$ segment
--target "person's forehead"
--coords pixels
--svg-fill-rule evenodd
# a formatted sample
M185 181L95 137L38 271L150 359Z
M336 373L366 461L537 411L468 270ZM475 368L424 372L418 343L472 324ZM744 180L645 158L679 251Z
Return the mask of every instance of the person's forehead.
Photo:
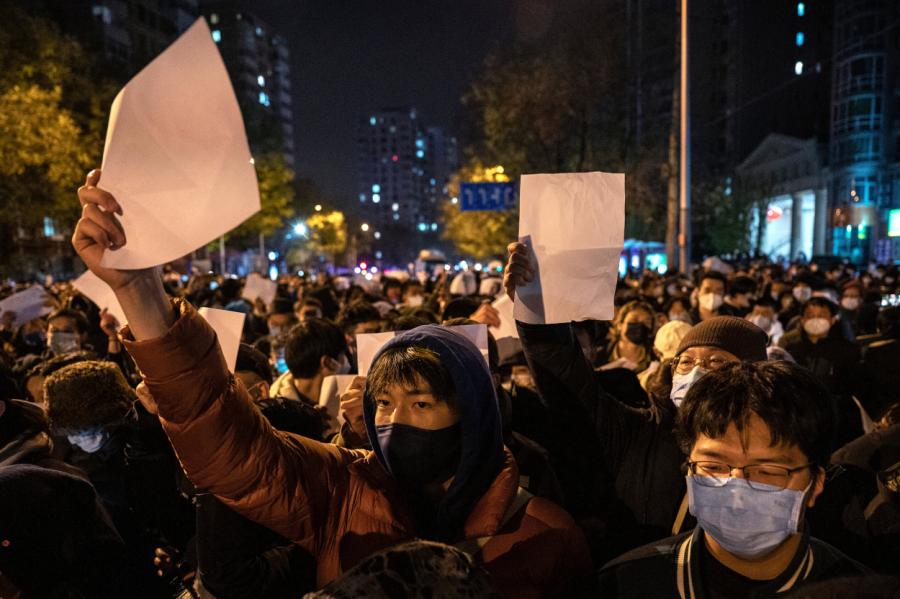
M765 312L767 313L774 312L775 309L774 306L764 305L757 305L753 308L755 312Z
M653 318L651 314L642 309L631 310L625 317L624 320L626 322L649 321Z
M847 289L843 291L843 295L846 296L861 296L861 291L857 288L853 287Z
M702 433L698 434L691 452L691 459L717 459L735 466L758 462L778 463L788 465L797 465L809 461L798 445L782 442L772 445L771 432L767 424L756 414L752 414L740 433L734 423L730 423L724 434L717 437L710 437Z
M804 314L809 315L814 315L818 316L831 317L831 312L826 306L813 305L809 305L804 309Z
M704 278L701 283L701 287L724 287L724 282L718 279L714 278Z
M696 359L701 358L705 358L718 357L730 360L738 361L738 358L733 354L723 349L712 346L695 346L685 350L681 355L685 356L689 356Z
M71 317L67 316L58 316L53 318L48 321L48 325L56 329L69 328L73 329L77 328L77 323L75 319Z

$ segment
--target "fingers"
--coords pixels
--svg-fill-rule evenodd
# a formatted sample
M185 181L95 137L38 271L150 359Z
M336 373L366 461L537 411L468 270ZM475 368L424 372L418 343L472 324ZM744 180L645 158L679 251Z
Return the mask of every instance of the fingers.
M507 250L509 254L520 254L527 255L527 247L524 243L518 242L512 242L507 246Z
M76 226L72 241L74 247L79 254L93 246L98 246L103 249L110 247L113 245L105 229L91 219L83 217L78 222Z
M86 179L85 185L79 188L77 194L79 201L82 205L93 204L101 207L107 212L121 215L123 210L112 194L95 186L99 181L100 175L100 171L96 169L89 173Z
M363 390L365 386L366 377L360 376L355 376L347 388L346 391L354 390L358 389L359 390Z
M87 203L83 205L82 214L83 218L87 218L94 222L104 230L111 243L109 246L113 249L123 246L126 242L124 231L118 221L112 213L104 212L95 204Z

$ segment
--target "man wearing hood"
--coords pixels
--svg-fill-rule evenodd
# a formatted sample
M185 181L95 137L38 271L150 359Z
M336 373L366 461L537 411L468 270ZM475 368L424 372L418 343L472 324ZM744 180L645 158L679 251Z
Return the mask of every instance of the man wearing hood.
M89 268L114 290L130 322L122 336L158 406L159 417L192 483L210 491L230 507L291 540L316 556L318 585L324 585L374 552L417 537L460 545L488 570L503 595L518 597L566 595L572 582L589 574L591 565L584 537L566 512L549 502L520 492L516 463L502 445L500 416L491 378L477 347L454 332L434 326L421 327L392 339L375 358L364 402L365 424L373 451L350 450L274 431L248 398L246 389L228 371L213 329L186 302L167 298L155 268L138 271L110 270L99 265L104 251L126 244L114 215L122 210L110 194L96 187L101 173L93 170L78 196L85 207L73 237L73 246Z
M605 468L613 478L615 494L622 512L609 514L608 553L601 557L613 557L626 550L683 530L687 511L682 454L674 434L674 425L677 411L689 388L709 372L732 362L765 362L767 337L760 328L743 319L730 316L713 316L693 327L683 338L671 363L672 383L667 392L650 386L650 408L635 408L612 396L604 390L578 344L571 324L531 325L517 323L526 358L541 396L552 411L562 414L571 422L591 422L602 462L583 472L584 478L597 477ZM512 298L518 281L528 280L534 273L524 246L515 242L509 246L510 256L506 270L505 287Z

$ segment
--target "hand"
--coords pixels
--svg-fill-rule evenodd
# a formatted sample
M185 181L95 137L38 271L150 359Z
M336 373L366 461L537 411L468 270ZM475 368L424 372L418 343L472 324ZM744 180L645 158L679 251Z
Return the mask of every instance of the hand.
M142 381L135 389L136 395L138 399L149 414L158 415L158 405L149 390L146 384Z
M366 377L356 376L341 395L339 413L349 427L353 434L363 441L367 438L367 434L363 414L363 401Z
M483 301L477 310L469 318L477 323L484 324L490 327L499 327L501 324L500 315L498 311L493 307L489 301Z
M510 243L507 249L509 256L508 261L504 270L504 277L503 284L508 296L513 300L515 299L515 289L518 284L530 282L533 280L535 273L529 257L527 247L522 243L518 242Z
M135 280L153 273L154 269L132 270L121 270L106 268L100 265L103 254L107 249L114 250L121 248L127 243L124 231L115 215L123 213L121 207L112 195L97 186L101 173L98 168L88 173L85 184L78 189L77 195L82 207L82 216L76 226L72 241L74 248L88 268L115 291L127 286Z
M99 324L101 329L107 336L111 340L118 340L117 334L119 328L119 324L116 318L105 308L100 312L100 322Z
M12 311L5 311L0 318L0 328L12 329L15 322L16 312Z

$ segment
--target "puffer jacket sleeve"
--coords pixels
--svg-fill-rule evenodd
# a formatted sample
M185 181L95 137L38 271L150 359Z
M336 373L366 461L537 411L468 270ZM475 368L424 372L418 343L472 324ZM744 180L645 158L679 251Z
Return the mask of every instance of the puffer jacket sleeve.
M321 539L335 488L346 485L347 465L367 453L345 449L274 430L253 404L241 383L229 373L214 331L185 300L173 300L177 321L163 337L135 342L127 328L122 333L124 344L142 372L144 380L157 403L161 422L187 475L196 486L207 490L221 499L224 504L315 553Z

